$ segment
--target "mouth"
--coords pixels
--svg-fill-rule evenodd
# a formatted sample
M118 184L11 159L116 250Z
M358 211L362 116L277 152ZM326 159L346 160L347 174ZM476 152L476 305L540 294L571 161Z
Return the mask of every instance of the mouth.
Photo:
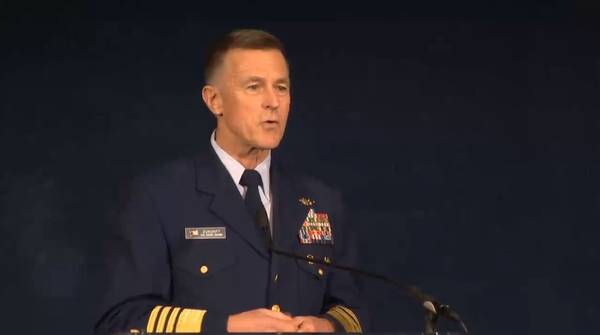
M267 120L262 122L264 123L263 124L267 126L275 126L279 125L279 121L275 120Z

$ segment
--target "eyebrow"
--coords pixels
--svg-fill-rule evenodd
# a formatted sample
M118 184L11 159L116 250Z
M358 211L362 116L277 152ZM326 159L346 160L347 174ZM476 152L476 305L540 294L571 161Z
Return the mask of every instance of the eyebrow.
M266 80L262 77L256 76L252 76L248 78L244 80L243 79L243 83L254 82L259 82L264 83L265 81ZM276 80L275 83L279 84L281 83L289 85L290 84L290 80L287 78L280 78Z

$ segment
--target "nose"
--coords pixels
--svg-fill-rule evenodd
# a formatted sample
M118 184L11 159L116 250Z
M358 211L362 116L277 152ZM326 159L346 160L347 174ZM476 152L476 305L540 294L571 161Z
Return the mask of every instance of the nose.
M274 89L275 88L266 88L268 89L264 90L263 101L262 106L264 109L275 110L279 107L279 98L277 94Z

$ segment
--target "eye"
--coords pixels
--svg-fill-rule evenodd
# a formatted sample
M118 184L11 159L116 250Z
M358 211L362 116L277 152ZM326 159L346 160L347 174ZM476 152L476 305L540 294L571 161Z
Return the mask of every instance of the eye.
M247 90L252 91L257 91L259 89L259 85L255 83L256 84L251 84L246 87Z
M289 89L286 85L278 85L277 87L277 91L281 93L287 93Z

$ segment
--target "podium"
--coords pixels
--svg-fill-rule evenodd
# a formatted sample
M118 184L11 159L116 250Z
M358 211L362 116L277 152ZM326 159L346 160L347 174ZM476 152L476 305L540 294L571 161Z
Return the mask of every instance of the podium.
M164 334L175 334L180 335L205 334L209 335L214 334L231 334L229 333L212 333L214 332L206 333L157 333L135 332L120 332L118 333L113 333L110 335L141 335ZM383 335L426 335L422 332L400 332L402 331L395 332L389 331L391 332L366 332L362 334ZM465 332L452 331L447 332L436 332L435 335L465 335ZM243 333L246 334L262 334L262 335L266 334L270 335L277 334L282 334L280 333ZM332 333L335 334L348 334L346 333Z

